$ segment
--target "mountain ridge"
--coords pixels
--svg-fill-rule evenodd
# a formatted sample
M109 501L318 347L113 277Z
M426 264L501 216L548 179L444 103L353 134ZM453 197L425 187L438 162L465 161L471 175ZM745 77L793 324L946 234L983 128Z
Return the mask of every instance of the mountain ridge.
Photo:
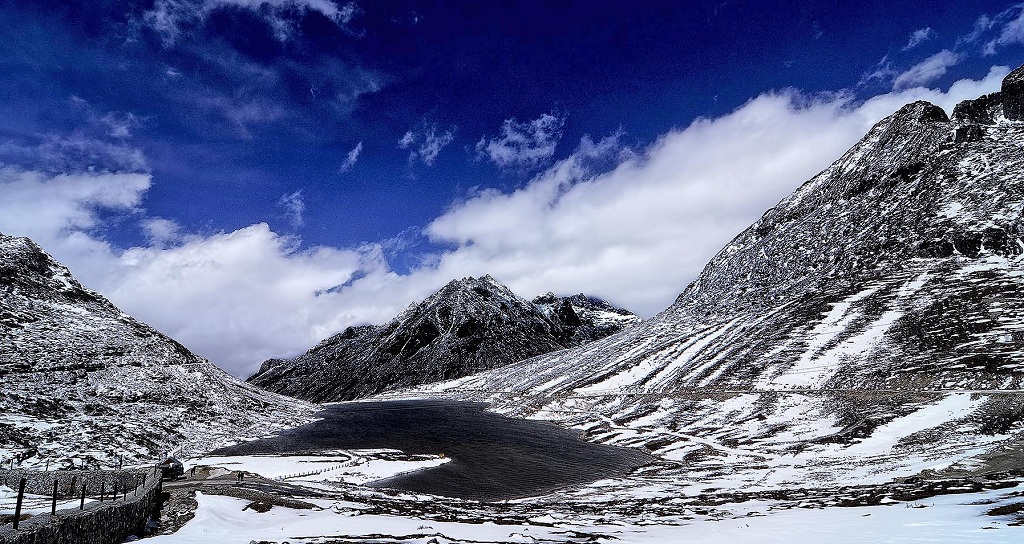
M242 383L153 328L125 314L99 294L82 286L71 273L30 239L0 234L0 370L4 385L0 400L0 458L16 460L25 467L52 463L56 466L107 467L120 463L150 462L172 450L201 450L248 436L255 437L280 426L309 420L314 406L268 393Z
M664 459L685 462L686 470L665 469L685 491L731 474L731 485L753 487L828 482L885 480L937 467L949 473L978 474L1024 464L1017 450L1024 434L1024 290L1024 177L1019 169L1024 162L1024 66L1008 74L1001 92L958 104L952 117L928 102L910 103L878 123L853 147L730 241L666 310L634 328L578 348L540 356L485 373L407 392L414 396L434 395L489 402L495 410L518 416L549 418L580 429L592 440L648 449Z
M317 402L351 400L376 394L391 389L461 377L533 356L582 344L618 331L640 319L632 314L581 294L563 298L547 293L530 302L520 297L489 275L478 278L469 277L452 281L421 302L412 304L387 324L380 326L351 327L319 343L304 354L291 360L271 359L247 381L266 389Z

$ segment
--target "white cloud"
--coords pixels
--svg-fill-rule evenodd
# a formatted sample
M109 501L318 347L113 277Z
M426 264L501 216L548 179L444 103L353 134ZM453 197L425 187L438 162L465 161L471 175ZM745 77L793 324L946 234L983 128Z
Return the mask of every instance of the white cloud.
M86 286L98 290L125 311L150 324L237 375L248 375L267 357L298 353L348 324L386 320L419 295L387 285L391 275L376 244L350 249L322 248L299 249L299 239L273 233L263 222L231 232L206 235L186 234L174 221L143 215L142 200L152 181L148 174L86 174L53 176L10 168L0 169L0 233L30 237L67 266ZM106 217L128 218L137 216L149 245L119 250L105 241L100 233ZM365 276L344 293L332 289L352 279L356 271ZM378 296L383 291L394 296Z
M426 235L452 246L403 276L388 269L382 243L351 248L301 247L300 239L275 233L263 222L230 232L189 234L171 220L146 216L143 199L152 181L148 174L98 174L54 175L0 168L0 233L29 236L71 268L84 284L101 292L127 312L151 324L235 374L248 375L267 357L295 355L348 325L383 322L454 278L491 273L524 297L547 291L590 292L649 316L667 306L720 247L769 208L844 152L875 122L913 100L930 100L949 111L956 102L995 91L1008 68L996 67L982 81L960 80L945 92L918 87L881 95L857 105L845 94L810 99L794 91L765 93L719 119L699 119L686 128L669 132L645 150L625 150L614 136L595 143L585 138L571 156L551 166L515 192L483 191L456 205L429 225ZM144 247L114 248L100 235L106 220L137 220L150 241Z
M502 125L500 137L488 139L484 136L476 145L476 150L479 156L486 158L501 168L513 167L531 169L541 165L551 158L561 137L565 119L550 113L546 113L531 121L519 123L514 119L506 119Z
M165 44L169 45L177 40L181 33L181 27L185 24L201 21L214 11L225 8L238 8L247 9L261 15L273 30L276 37L283 41L291 36L294 24L288 17L289 11L310 12L317 12L332 20L340 27L345 29L360 10L355 2L348 2L340 5L332 0L156 0L152 9L145 12L143 18L146 23L161 35Z
M282 195L278 202L278 206L283 209L285 217L287 217L293 228L298 228L304 226L304 220L303 215L306 209L305 203L302 197L301 190L288 194Z
M983 14L976 20L970 32L957 40L957 45L982 43L981 52L985 55L994 55L1000 48L1010 45L1024 43L1024 3L1017 3L1002 11L993 15Z
M893 84L895 91L915 86L928 84L946 74L949 68L953 67L963 60L962 56L948 50L943 50L922 61L896 77Z
M5 162L25 165L50 172L88 171L105 172L144 172L149 169L148 162L140 149L123 142L108 142L83 133L73 133L69 135L43 135L38 143L34 145L18 144L11 141L0 143L0 163Z
M399 141L397 146L401 149L410 149L409 161L414 162L418 160L429 166L433 164L441 150L453 141L455 131L454 127L438 134L438 126L428 126L419 133L415 133L410 129Z
M74 272L94 278L105 278L114 284L120 276L117 270L107 266L107 261L112 249L96 232L103 224L99 212L116 212L123 216L140 213L139 204L141 197L150 187L151 179L148 174L102 174L88 173L51 175L5 167L0 170L0 233L30 237L48 251L61 255L66 264L75 266Z
M907 51L930 39L934 38L938 35L934 30L929 27L926 27L915 31L910 34L907 45L903 49L903 51Z
M182 230L180 225L175 221L164 218L154 217L155 218L144 219L140 224L150 244L156 247L165 247L175 243L182 239Z
M957 40L957 44L968 44L977 42L984 35L994 26L995 22L989 15L983 13L975 22L970 33L960 37Z
M361 140L352 150L350 150L339 169L339 173L343 173L351 169L356 163L363 148L363 144Z
M141 121L138 117L131 113L117 112L108 112L98 119L98 122L102 124L105 128L108 136L119 139L126 139L132 136L132 131L141 125Z
M427 232L434 240L457 246L438 257L436 268L444 278L490 273L521 294L530 295L548 290L599 294L647 316L666 307L719 249L766 210L840 156L878 120L913 100L930 100L949 111L956 102L997 90L1007 68L999 67L981 81L959 81L946 92L917 88L881 95L857 105L846 94L812 100L793 91L763 94L723 118L697 120L685 129L669 132L647 149L605 173L592 176L585 165L594 157L594 146L585 146L513 193L486 191L458 205L430 225ZM596 147L607 153L611 150L607 142Z
M1002 25L999 31L999 35L991 41L987 42L983 50L986 55L994 54L998 48L1013 44L1020 44L1024 43L1024 7L1018 5L1003 12L991 20L991 26Z
M882 82L889 81L899 74L893 68L887 54L867 72L863 74L857 86L861 86L871 81L876 80Z

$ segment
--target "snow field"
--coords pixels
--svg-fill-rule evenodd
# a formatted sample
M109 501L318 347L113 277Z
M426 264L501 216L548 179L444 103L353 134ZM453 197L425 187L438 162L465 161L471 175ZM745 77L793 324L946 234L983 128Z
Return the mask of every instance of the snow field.
M772 503L754 502L735 506L728 517L696 516L692 519L638 521L625 524L610 524L553 515L537 517L520 524L441 522L414 517L363 514L349 504L325 500L313 501L320 510L297 510L275 507L265 514L243 509L248 501L197 493L198 508L195 518L176 533L152 538L154 544L248 544L252 539L309 543L346 538L399 539L403 542L423 544L436 537L436 542L469 541L480 543L532 542L547 539L559 542L652 543L681 542L693 543L790 544L797 542L827 542L835 544L874 542L897 544L944 542L991 544L1018 542L1024 537L1024 528L1008 525L1014 518L983 515L993 507L1024 502L1019 489L939 496L912 503L897 503L874 507L774 510Z
M316 482L362 485L408 472L436 467L451 460L445 457L419 455L409 457L399 450L387 449L359 449L355 450L337 450L329 455L311 456L207 456L186 461L186 471L195 466L210 466L258 474L266 478L284 480L300 485Z

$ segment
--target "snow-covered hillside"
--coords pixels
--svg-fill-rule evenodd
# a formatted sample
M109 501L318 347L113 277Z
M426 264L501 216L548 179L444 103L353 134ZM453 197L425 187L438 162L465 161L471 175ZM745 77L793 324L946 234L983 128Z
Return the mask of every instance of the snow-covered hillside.
M925 102L912 103L876 125L855 147L768 212L720 251L670 308L646 322L600 341L410 393L490 401L498 411L559 420L585 430L592 440L647 448L664 459L683 463L666 471L665 485L757 488L847 482L869 483L928 470L954 475L1020 470L1024 463L1019 447L1024 424L1024 169L1024 90L1024 66L1008 75L1002 92L959 104L950 119L941 108Z
M276 427L310 419L313 406L244 384L164 335L118 310L100 295L82 287L67 270L29 239L0 235L0 463L17 459L24 466L38 466L47 462L94 466L115 466L123 454L125 464L153 460L161 454L179 448L204 451L234 437L259 436Z
M304 354L292 360L273 359L264 363L259 371L247 381L268 390L313 401L338 401L355 399L398 388L456 378L505 365L537 355L580 345L616 332L639 321L638 316L582 294L561 298L549 293L531 302L524 300L490 276L453 281L420 303L412 305L388 324L381 326L352 327L325 340Z

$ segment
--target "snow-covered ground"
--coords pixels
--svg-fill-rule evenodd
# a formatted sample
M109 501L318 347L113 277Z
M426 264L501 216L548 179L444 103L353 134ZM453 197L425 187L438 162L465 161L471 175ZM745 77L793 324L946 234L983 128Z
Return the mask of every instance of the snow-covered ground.
M154 544L247 544L254 540L299 543L309 543L348 539L380 542L437 543L460 542L611 542L624 543L703 542L758 543L829 542L834 544L873 542L900 543L938 542L985 543L1020 542L1024 535L1023 527L1008 525L1014 518L985 515L994 507L1024 502L1018 488L979 493L939 496L913 503L897 503L875 507L772 510L773 503L760 502L739 504L726 519L697 515L685 520L636 521L630 524L591 524L581 520L546 516L522 524L468 523L363 513L350 502L312 501L319 509L299 510L276 507L263 514L245 508L247 501L234 498L196 494L199 505L195 518L175 534L153 538Z
M52 500L50 496L35 495L26 493L23 500L22 511L23 514L32 514L47 513L51 510L52 504ZM0 514L13 514L16 508L17 495L17 491L6 486L0 485ZM74 499L70 500L62 499L57 501L57 509L77 508L80 503L80 499ZM86 499L86 503L92 502L94 499Z
M343 483L360 485L413 471L439 466L451 460L442 456L424 455L409 455L395 449L356 449L352 450L339 450L322 455L312 456L209 456L186 461L186 471L195 466L221 467L233 471L243 471L256 474L272 479L284 480L299 485ZM215 471L210 474L214 477L222 474Z

